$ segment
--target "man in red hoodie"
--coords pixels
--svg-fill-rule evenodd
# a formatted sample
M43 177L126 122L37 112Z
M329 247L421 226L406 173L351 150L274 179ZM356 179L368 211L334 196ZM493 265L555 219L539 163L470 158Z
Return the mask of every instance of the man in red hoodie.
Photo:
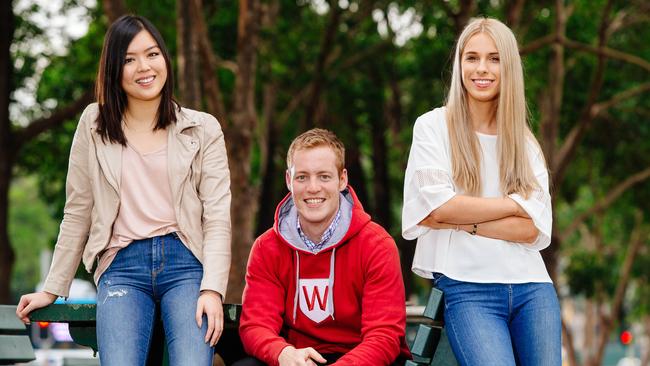
M344 146L332 132L321 129L313 129L302 134L292 142L287 155L286 183L290 192L277 207L274 226L259 237L253 245L248 264L240 325L240 335L246 352L253 357L240 361L236 365L271 365L290 366L330 364L342 365L399 365L411 356L405 343L405 307L404 288L397 249L393 239L382 227L372 221L347 183L347 172L344 167Z

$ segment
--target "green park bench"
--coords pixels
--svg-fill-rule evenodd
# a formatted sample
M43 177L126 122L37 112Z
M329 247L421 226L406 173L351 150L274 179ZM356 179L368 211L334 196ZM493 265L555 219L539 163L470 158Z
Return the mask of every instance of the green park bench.
M442 292L434 288L431 292L424 310L421 314L412 314L407 317L407 328L413 328L417 329L411 348L414 359L407 362L405 366L458 366L451 349L443 325L443 309ZM96 318L96 304L54 304L42 309L36 310L31 314L30 319L35 322L55 322L68 323L70 334L76 344L87 346L97 352L97 344L95 324ZM224 304L224 327L222 335L216 347L216 352L222 359L227 366L246 356L238 333L239 318L241 313L241 305L231 304ZM34 354L24 326L15 316L15 306L2 306L9 309L0 313L0 334L4 334L5 322L12 321L13 328L20 328L22 340L21 350L25 351L23 358L14 358L12 363L33 360ZM155 325L148 365L168 365L162 322L158 320ZM0 354L5 355L4 349L0 348ZM18 330L10 330L11 334L16 334ZM0 356L0 365L4 359ZM0 342L1 347L6 342Z
M16 317L16 306L12 305L0 305L0 365L9 365L21 362L28 362L35 359L35 354L26 330L26 326Z
M30 320L34 322L53 322L68 323L70 335L77 344L89 347L97 353L96 322L96 304L54 304L35 311L30 315ZM241 305L233 304L224 304L224 328L220 339L215 347L215 351L227 365L228 365L245 356L238 332L239 320L241 312ZM159 318L154 327L154 332L148 361L147 365L168 365L166 346L162 322ZM15 316L15 306L13 318L17 320Z
M419 318L410 317L411 322L416 322L418 327L416 335L411 346L411 352L413 356L413 360L407 361L405 366L456 366L458 365L450 346L444 326L443 319L444 304L442 291L432 287L432 289L423 313Z

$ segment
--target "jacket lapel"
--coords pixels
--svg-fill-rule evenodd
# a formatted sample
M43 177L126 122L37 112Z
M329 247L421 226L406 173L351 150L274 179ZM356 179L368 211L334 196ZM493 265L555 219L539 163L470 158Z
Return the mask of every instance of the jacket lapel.
M191 164L199 150L199 141L195 134L191 133L192 128L199 125L200 121L191 118L184 111L178 112L178 120L176 124L170 131L168 137L168 167L169 180L175 204L180 197L182 186L190 172Z
M94 129L92 135L96 149L97 159L104 175L108 182L115 190L119 194L121 178L122 146L118 143L103 142L99 135L96 134Z

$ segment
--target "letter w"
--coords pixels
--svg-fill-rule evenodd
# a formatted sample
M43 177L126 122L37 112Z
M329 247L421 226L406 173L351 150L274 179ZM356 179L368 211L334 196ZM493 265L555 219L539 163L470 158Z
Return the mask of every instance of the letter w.
M314 286L312 291L311 300L307 292L306 286L302 286L303 293L308 307L309 311L313 310L315 303L315 296L318 302L318 303L321 310L325 310L327 299L328 294L329 286L326 286L324 295L322 299L321 298L318 286Z

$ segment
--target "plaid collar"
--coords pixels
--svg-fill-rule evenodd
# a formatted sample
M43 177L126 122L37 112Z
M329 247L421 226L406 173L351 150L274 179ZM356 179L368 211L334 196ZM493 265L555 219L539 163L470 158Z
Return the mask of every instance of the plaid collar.
M302 230L300 224L299 215L297 215L297 230L300 237L309 249L311 251L315 253L321 250L326 243L330 240L334 233L340 220L341 215L341 211L340 206L333 221L321 236L321 240L319 243L315 243L306 236Z

